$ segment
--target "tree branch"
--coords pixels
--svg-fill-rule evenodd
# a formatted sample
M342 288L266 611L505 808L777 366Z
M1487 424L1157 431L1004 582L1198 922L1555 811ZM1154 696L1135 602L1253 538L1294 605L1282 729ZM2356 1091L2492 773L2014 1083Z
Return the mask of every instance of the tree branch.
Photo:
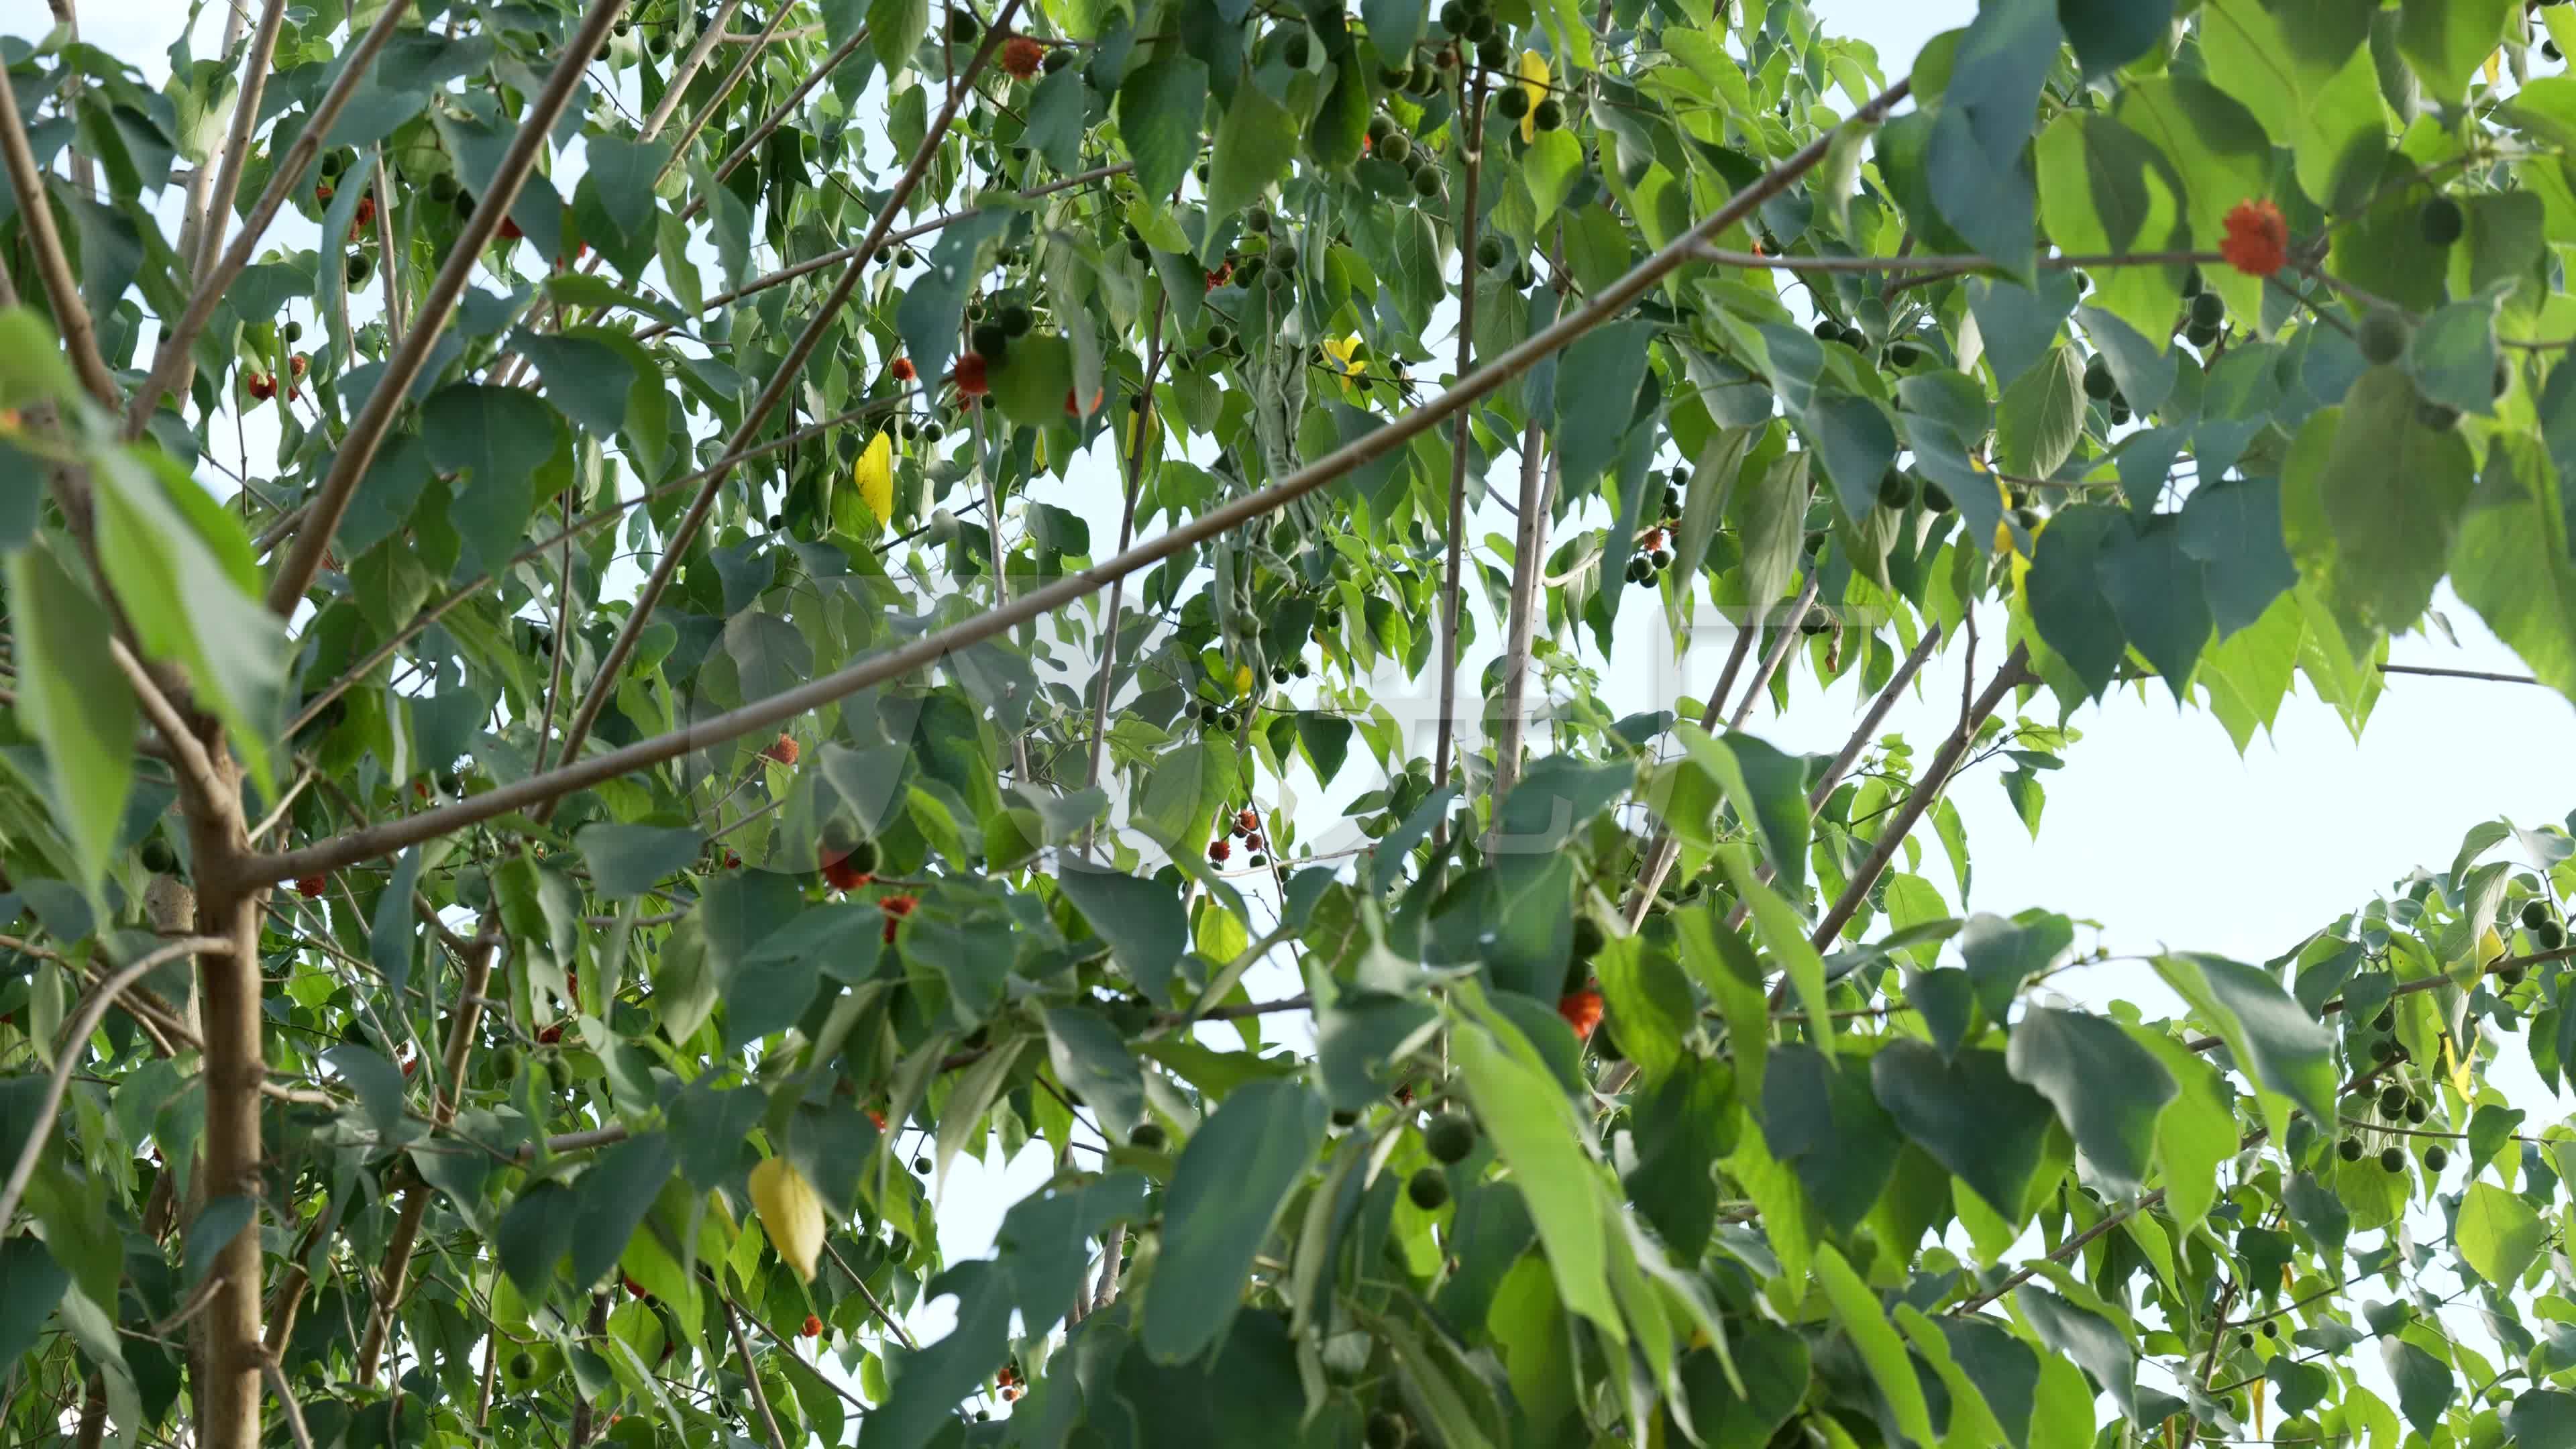
M2027 673L2027 646L2017 644L1984 692L1969 705L1952 734L1932 760L1847 885L1811 935L1811 943L1820 951L1829 945L1859 909L1907 835L1944 788L1961 763L1978 730Z
M1534 417L1526 425L1521 443L1522 466L1517 514L1513 572L1509 598L1494 786L1496 819L1521 770L1520 757L1525 745L1528 673L1540 607L1538 594L1557 481L1555 461L1541 459L1542 430Z
M1137 571L1273 512L1415 438L1625 309L1686 260L1695 239L1724 229L1820 163L1831 137L1814 141L1738 194L1699 225L1594 294L1593 299L1459 381L1437 398L1343 445L1270 486L1223 505L1113 558L1024 594L1008 606L968 619L805 684L693 725L590 758L570 759L548 772L426 812L358 831L303 849L258 857L248 868L261 880L280 880L363 861L772 725L888 679L937 664L950 654L1055 611ZM1902 79L1858 111L1854 124L1874 121L1910 92L1910 82Z
M657 136L684 96L688 85L706 61L739 8L743 0L723 0L668 80L662 97L640 128L639 139L649 140ZM585 62L596 49L596 43L589 50L577 52L578 57ZM779 8L782 12L791 7L782 3Z
M409 0L390 0L382 14L355 44L342 71L309 115L300 134L278 162L266 188L211 272L202 268L189 304L158 351L149 376L128 402L124 435L130 440L140 436L164 393L183 389L182 375L192 369L193 344L212 317L235 278L247 266L269 224L309 171L324 139L370 74L376 57L399 30L410 9ZM206 225L217 225L211 214Z
M1461 581L1465 551L1465 508L1472 409L1461 408L1454 417L1445 564L1441 594L1443 640L1433 780L1435 790L1450 783L1456 730L1456 691L1461 629ZM1464 176L1459 236L1461 274L1458 301L1456 374L1464 378L1472 368L1478 261L1476 256L1484 91L1480 71L1461 77L1461 112L1457 126ZM1446 814L1434 827L1435 844L1447 836Z
M1124 575L1112 581L1103 633L1101 680L1091 725L1085 788L1097 787L1101 776L1105 742L1105 725L1117 680L1117 647L1122 625ZM1132 428L1124 458L1125 482L1118 546L1121 555L1132 546L1135 516L1141 491L1141 453L1150 422ZM1151 420L1154 384L1163 359L1162 328L1169 294L1158 289L1153 319L1149 328L1147 361L1137 395L1145 411L1140 416Z
M194 279L204 271L207 258L222 247L242 176L261 116L261 101L270 71L286 5L284 0L269 0L263 9L245 65L228 131L222 166L209 197L202 233L195 253L181 258Z
M270 587L267 603L273 613L288 616L300 605L369 466L492 238L498 231L553 128L581 83L585 67L623 8L626 0L594 0L542 91L528 103L517 132L485 191L478 198L445 262L421 302L419 310L335 452L331 471L294 536L294 545ZM408 8L397 0L389 14Z
M65 349L83 385L100 406L113 409L119 401L120 391L99 349L96 333L51 211L51 199L42 168L38 167L5 66L0 68L0 151L21 222Z
M932 120L911 161L876 214L854 260L842 274L743 416L727 451L742 451L785 397L865 276L865 262L883 245L892 222L931 165L970 88L957 88ZM708 517L731 467L719 462L667 537L655 566L632 603L627 621L601 661L594 682L567 727L561 759L569 765L578 759L584 743L622 678L623 668L692 543ZM966 68L969 80L997 49L1022 0L1008 0ZM551 811L550 801L540 809L540 818Z

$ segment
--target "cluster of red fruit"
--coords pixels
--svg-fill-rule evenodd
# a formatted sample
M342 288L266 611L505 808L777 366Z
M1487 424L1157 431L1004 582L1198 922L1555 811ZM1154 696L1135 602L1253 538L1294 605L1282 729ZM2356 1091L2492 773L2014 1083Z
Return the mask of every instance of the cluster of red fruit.
M310 875L296 879L294 887L298 894L308 899L319 899L323 894L327 885L327 877L320 875Z
M255 401L268 401L277 394L277 380L272 374L250 373L244 377L244 388ZM309 364L305 354L297 353L290 357L289 379L286 391L290 401L298 398L300 393L296 385L305 376Z
M1026 1391L1014 1366L1006 1364L996 1375L996 1384L1000 1397L1006 1402L1015 1401Z
M1557 1008L1559 1013L1569 1024L1579 1040L1588 1039L1603 1017L1603 997L1599 990L1587 986L1561 996Z
M1230 835L1243 841L1248 854L1247 865L1258 870L1267 866L1266 842L1260 831L1260 821L1257 810L1246 806L1235 814ZM1212 863L1223 864L1231 857L1232 847L1227 837L1221 836L1209 842L1207 854Z
M1039 72L1045 60L1046 46L1029 36L1015 34L1009 37L1002 46L999 58L1000 68L1013 79L1024 81L1034 78Z
M889 375L898 383L911 383L918 374L914 365L908 358L899 356L890 363L888 369Z

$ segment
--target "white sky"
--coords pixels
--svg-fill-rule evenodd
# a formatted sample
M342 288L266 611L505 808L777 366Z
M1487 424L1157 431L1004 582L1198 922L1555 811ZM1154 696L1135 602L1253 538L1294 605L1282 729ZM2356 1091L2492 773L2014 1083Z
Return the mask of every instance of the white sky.
M2099 925L2099 940L2115 952L2143 954L2171 944L2261 961L2420 866L2443 867L2468 827L2503 815L2527 826L2557 822L2576 801L2576 715L2552 691L2432 678L2395 677L2357 743L2330 709L2302 691L2284 703L2276 730L2241 757L2211 715L2178 711L2159 683L2115 695L2071 721L2085 736L2050 776L2043 834L2033 842L1988 767L1953 787L1975 858L1975 909L2005 913L2040 904ZM942 1190L941 1245L951 1259L987 1253L1002 1211L1045 1178L1043 1152L990 1168L963 1158ZM1890 75L1899 72L1924 40L1971 17L1971 0L1813 0L1828 33L1872 39ZM1670 707L1676 680L1655 592L1629 589L1607 670L1609 702L1620 711ZM1852 683L1818 694L1802 675L1787 713L1748 726L1785 749L1828 752L1840 746L1864 703ZM88 6L85 36L161 78L175 5L108 3ZM2456 599L2438 600L2460 643L2419 635L2395 644L2396 661L2515 672L2522 668ZM1928 749L1957 717L1962 652L1951 646L1924 671L1916 697L1901 703L1886 724ZM1041 484L1030 495L1085 515L1101 557L1117 536L1116 472L1096 452L1071 484ZM2158 1014L2176 1005L2146 966L2116 964L2061 976L2052 983L2091 1005L2126 996ZM2515 1047L2495 1079L2538 1123L2561 1115ZM1678 693L1702 695L1728 640L1722 633L1684 659ZM0 0L0 34L37 35L48 25L42 0ZM1332 800L1372 787L1364 751L1355 749ZM1266 967L1248 983L1257 999L1296 991L1291 973ZM1331 831L1333 807L1318 797L1298 811L1308 840ZM1509 516L1488 503L1470 524L1470 537L1511 533ZM290 213L274 231L279 245L311 245L313 227ZM1949 894L1953 880L1925 831L1925 876ZM946 1328L945 1304L914 1314L916 1332L934 1336ZM1516 484L1517 462L1504 458L1492 482L1509 493ZM1491 650L1471 656L1460 673L1472 686ZM209 50L219 26L211 7L200 23ZM1389 701L1419 684L1380 680ZM1273 1029L1301 1041L1302 1023L1278 1022ZM2053 723L2053 702L2041 696L2037 717ZM1501 633L1489 617L1477 631L1488 642ZM2000 650L1986 649L1981 672L1993 668ZM574 167L557 165L567 195Z

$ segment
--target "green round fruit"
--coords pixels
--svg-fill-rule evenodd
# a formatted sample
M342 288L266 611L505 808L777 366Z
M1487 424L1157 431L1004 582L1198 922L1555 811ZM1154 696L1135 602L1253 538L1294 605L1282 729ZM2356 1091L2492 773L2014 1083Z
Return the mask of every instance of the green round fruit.
M2436 1173L2443 1171L2448 1162L2448 1149L2437 1144L2426 1148L2423 1155L2425 1165L2429 1171Z
M1409 1436L1409 1424L1401 1415L1387 1411L1379 1411L1368 1416L1364 1431L1364 1441L1368 1449L1401 1449Z
M2436 195L2425 202L2418 215L2420 233L2425 243L2438 248L2447 248L2458 241L2464 229L2464 214L2458 202L2444 195Z
M2277 1339L2280 1331L2276 1320L2266 1319L2261 1326L2261 1332L2266 1339Z
M2393 1174L2403 1171L2404 1165L2404 1155L2401 1149L2393 1145L2382 1149L2379 1155L2379 1162L2384 1171Z
M1513 86L1504 90L1496 97L1495 104L1497 111L1508 120L1517 121L1529 114L1531 105L1527 91L1519 86Z
M1003 308L999 317L1000 325L1007 336L1017 338L1029 332L1034 322L1033 315L1027 307L1014 304Z
M2204 281L2197 267L2187 270L2182 289L2182 296L2186 299L2196 298L2204 289Z
M2362 1146L2357 1137L2346 1136L2339 1142L2337 1150L2339 1157L2346 1162L2357 1162L2362 1155Z
M1881 505L1893 509L1901 509L1911 504L1915 491L1911 478L1901 471L1891 468L1883 475L1878 490L1878 499Z
M977 324L970 331L971 348L990 362L998 362L1009 346L1009 335L999 322L986 322Z
M1435 1160L1443 1164L1453 1165L1467 1157L1473 1150L1477 1133L1473 1120L1460 1112L1444 1112L1431 1120L1424 1128L1425 1145Z
M2404 353L2412 340L2412 325L2402 313L2392 307L2373 308L2363 319L2356 336L2358 347L2364 359L2376 366L2395 363Z
M1481 267L1490 271L1502 265L1506 259L1506 250L1500 238L1489 235L1480 240L1478 247L1478 261Z
M2525 903L2521 909L2520 920L2526 928L2536 930L2551 920L2547 905L2542 901L2535 899Z
M1426 200L1438 197L1442 191L1442 180L1437 168L1427 166L1413 176L1413 188L1418 197Z
M2393 1005L2382 1008L2371 1024L2374 1029L2383 1032L2393 1031L2396 1023Z
M1648 556L1648 561L1654 571L1659 572L1669 569L1675 557L1669 549L1659 548L1652 551Z
M2190 308L2192 322L2203 326L2216 327L2224 321L2226 310L2224 299L2212 292L2205 291L2191 301Z
M1910 368L1921 360L1922 350L1913 343L1900 341L1890 344L1885 357L1890 365L1900 368Z
M1130 1133L1128 1140L1131 1145L1145 1150L1160 1151L1167 1145L1167 1136L1164 1128L1157 1122L1148 1120L1137 1123Z
M552 1086L558 1092L570 1091L575 1084L575 1073L570 1063L558 1056L549 1063L549 1075Z
M1951 510L1954 505L1946 490L1936 483L1926 482L1923 487L1922 495L1926 508L1933 513L1945 513Z
M2087 396L2099 401L2108 401L2117 390L2116 382L2109 371L2107 364L2102 361L2097 353L2094 362L2088 365L2083 378L2083 388Z
M1437 1210L1448 1202L1450 1195L1449 1187L1445 1174L1438 1168L1426 1167L1416 1171L1407 1181L1407 1196L1415 1206L1426 1211Z
M2393 1084L2384 1088L2379 1095L2377 1104L2381 1116L2393 1119L2403 1116L2410 1096L2403 1086Z
M1531 119L1536 130L1543 131L1555 131L1564 124L1564 111L1559 101L1552 96L1538 102L1533 109Z
M1222 732L1231 734L1237 731L1240 725L1240 720L1234 711L1225 711L1220 714L1218 722L1218 727Z
M952 11L949 26L949 33L952 43L965 44L973 42L980 32L980 24L972 14L964 10Z
M1212 726L1217 725L1222 715L1219 707L1213 704L1206 704L1201 707L1200 718L1202 724Z
M913 1169L916 1174L926 1176L932 1171L933 1163L930 1157L925 1155L914 1158Z
M2371 1041L2370 1052L2374 1060L2384 1063L2394 1060L2398 1053L2398 1045L2392 1038L2382 1037Z
M523 1057L518 1047L505 1045L495 1052L492 1059L492 1069L496 1080L511 1081L517 1077L522 1067Z
M2405 1106L2404 1113L2406 1120L2413 1125L2421 1125L2427 1120L2429 1113L2425 1104L2419 1099L2410 1099Z
M1412 144L1409 136L1401 132L1394 132L1375 144L1374 154L1380 159L1396 164L1404 164L1410 156Z
M1356 1125L1360 1117L1359 1112L1353 1109L1336 1109L1330 1115L1331 1125L1337 1129L1347 1129Z
M1271 215L1266 208L1256 206L1248 211L1245 220L1246 229L1252 233L1259 234L1268 232L1272 223Z
M1042 70L1048 74L1057 73L1067 68L1075 62L1076 58L1074 51L1069 48L1053 48L1047 52L1042 62Z
M2213 346L2219 341L2221 333L2219 328L2195 323L2185 328L2184 335L2186 340L2193 348L2205 351Z
M1311 42L1307 31L1300 29L1289 36L1282 49L1282 58L1290 68L1302 70L1307 66L1311 57Z
M1268 255L1269 265L1285 271L1293 271L1299 261L1299 253L1294 243L1283 238L1271 244Z
M145 870L155 874L168 874L176 869L178 862L170 844L156 835L143 843L140 850L140 861Z
M513 1355L508 1364L509 1375L515 1380L524 1381L535 1375L536 1363L533 1354L523 1350Z

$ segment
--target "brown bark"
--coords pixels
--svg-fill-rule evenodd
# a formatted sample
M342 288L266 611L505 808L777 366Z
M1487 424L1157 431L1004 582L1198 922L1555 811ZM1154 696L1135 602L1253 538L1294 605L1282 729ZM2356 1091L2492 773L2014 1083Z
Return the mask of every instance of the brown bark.
M193 855L198 867L198 933L229 942L228 948L199 955L197 992L201 1001L206 1109L200 1181L207 1196L242 1195L257 1204L262 1194L261 1086L265 1074L257 942L266 884L242 878L237 867L251 853L242 809L240 771L216 726L202 730L216 789L191 792L186 803ZM199 1441L209 1449L251 1449L260 1442L262 1335L262 1262L257 1213L217 1254L210 1271L221 1280L211 1305L194 1323L192 1340L200 1377L192 1385Z

